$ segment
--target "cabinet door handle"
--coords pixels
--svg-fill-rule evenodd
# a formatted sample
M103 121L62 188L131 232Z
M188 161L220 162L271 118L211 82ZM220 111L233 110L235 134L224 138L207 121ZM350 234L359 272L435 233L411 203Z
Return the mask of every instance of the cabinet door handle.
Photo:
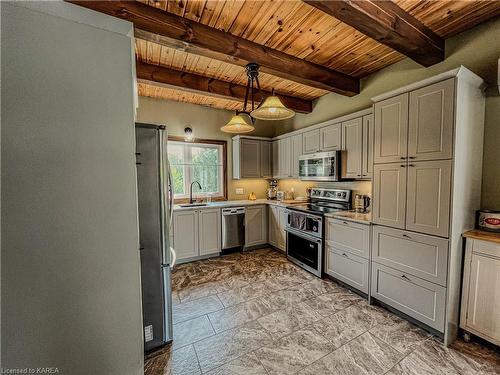
M347 254L344 252L343 254L342 252L342 256L347 257L345 258L349 258Z
M416 157L414 156L410 156L407 158L414 160L412 159L416 159Z
M413 164L409 164L409 167L415 167L415 165Z
M406 168L406 165L402 165L404 164L400 165L400 167L405 168Z
M400 157L401 160L406 160L406 157Z
M409 239L411 238L409 235L405 234L402 235L402 236Z
M343 221L343 224L348 225L349 225L349 223L345 221Z
M401 277L402 278L406 280L411 281L407 276L403 274Z

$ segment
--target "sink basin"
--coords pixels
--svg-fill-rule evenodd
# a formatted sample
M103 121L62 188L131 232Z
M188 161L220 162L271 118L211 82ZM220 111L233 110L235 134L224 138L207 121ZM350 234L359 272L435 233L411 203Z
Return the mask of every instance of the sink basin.
M207 206L207 203L189 203L187 204L180 204L179 207L184 207L182 208L191 207L196 207Z

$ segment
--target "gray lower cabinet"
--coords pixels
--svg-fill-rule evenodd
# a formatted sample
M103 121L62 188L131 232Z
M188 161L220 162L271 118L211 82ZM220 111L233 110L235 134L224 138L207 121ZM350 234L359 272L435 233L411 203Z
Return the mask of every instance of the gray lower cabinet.
M327 219L326 226L326 241L328 245L336 248L367 259L369 258L370 242L370 226L349 221L336 219Z
M256 206L250 206L245 209L245 247L250 247L254 246L263 245L267 243L267 209L265 205L260 205Z
M365 293L368 293L369 283L369 260L352 254L348 252L328 246L326 246L326 273L331 276Z
M205 256L217 254L221 252L221 220L220 209L216 208L205 208L201 210L188 210L174 211L173 218L173 247L176 252L178 262L180 263Z
M500 286L500 243L489 242L472 238L467 238L464 264L464 268L460 325L461 328L487 340L497 345L500 345L500 305L498 301Z
M372 261L371 278L371 296L393 307L440 332L444 332L446 288L406 273Z
M373 226L372 237L372 260L378 263L383 264L442 286L446 286L447 280L448 250L448 240L432 236L421 234L380 226Z
M285 229L287 218L287 212L285 208L274 205L269 205L268 214L268 243L277 248L283 251L286 251L286 234Z
M325 273L367 294L369 291L369 269L370 247L370 225L362 224L335 218L327 218L325 226L326 231L325 240L326 257L325 266Z

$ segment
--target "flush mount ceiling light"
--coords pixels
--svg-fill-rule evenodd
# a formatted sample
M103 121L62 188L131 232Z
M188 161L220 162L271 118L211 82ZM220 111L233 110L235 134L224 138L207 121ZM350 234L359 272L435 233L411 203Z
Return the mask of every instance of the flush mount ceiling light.
M265 120L282 120L290 118L294 116L295 112L285 107L279 98L274 95L274 89L271 96L262 101L263 98L258 78L259 70L259 65L256 63L250 63L246 65L247 77L247 83L245 97L242 111L238 111L225 126L221 127L222 131L230 133L246 133L254 130L255 118ZM260 103L258 107L255 106L256 92L258 92L260 99ZM250 125L241 114L246 114L251 121ZM250 98L250 111L247 111L247 106Z

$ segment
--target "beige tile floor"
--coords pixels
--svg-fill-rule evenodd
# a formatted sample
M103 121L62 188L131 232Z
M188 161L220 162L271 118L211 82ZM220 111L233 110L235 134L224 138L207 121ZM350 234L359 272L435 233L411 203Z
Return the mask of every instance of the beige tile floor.
M318 279L287 261L282 254L270 249L252 251L177 266L173 273L173 299L174 343L145 359L145 375L173 374L239 374L245 375L302 374L316 375L329 374L415 374L500 374L500 351L474 343L468 344L458 340L451 348L446 348L423 330L379 307L371 306L359 296L331 281Z

